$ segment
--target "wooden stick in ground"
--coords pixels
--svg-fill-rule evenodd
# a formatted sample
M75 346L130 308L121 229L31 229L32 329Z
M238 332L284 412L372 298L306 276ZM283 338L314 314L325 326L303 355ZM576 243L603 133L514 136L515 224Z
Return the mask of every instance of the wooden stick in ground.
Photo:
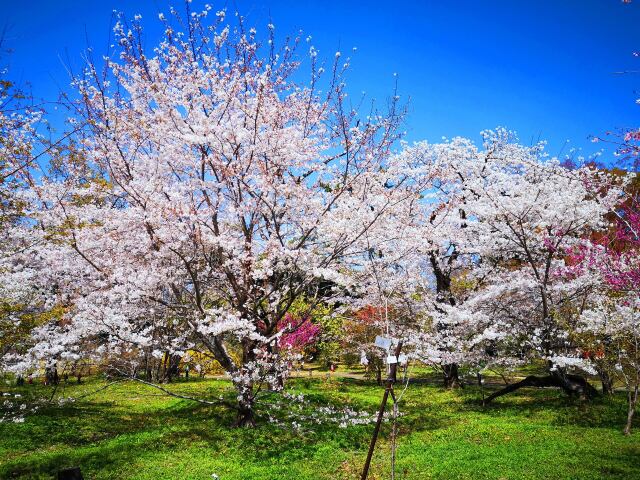
M393 402L392 407L393 417L392 423L391 444L391 480L395 480L395 474L396 452L397 426L398 401L392 388L390 392Z
M392 364L390 366L389 374L386 381L386 386L378 413L377 419L366 460L361 477L361 480L366 480L367 478L375 446L380 429L386 405L389 395L393 388L394 383L396 382L397 362ZM400 354L403 342L401 340L397 346L395 352L396 361Z

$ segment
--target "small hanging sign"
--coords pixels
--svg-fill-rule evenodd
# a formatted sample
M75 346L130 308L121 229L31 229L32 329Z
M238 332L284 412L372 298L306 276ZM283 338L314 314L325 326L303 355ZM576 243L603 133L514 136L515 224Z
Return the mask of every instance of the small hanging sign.
M398 360L396 356L394 355L389 355L387 358L387 364L389 364L389 365L398 363Z
M362 351L361 353L360 362L362 365L367 366L369 363L369 361L366 355L366 352Z
M393 341L389 338L380 336L376 336L375 341L375 346L376 346L383 349L388 351L391 347Z
M406 355L404 354L400 354L400 355L398 358L398 362L399 364L404 366L405 365L408 363L408 359Z

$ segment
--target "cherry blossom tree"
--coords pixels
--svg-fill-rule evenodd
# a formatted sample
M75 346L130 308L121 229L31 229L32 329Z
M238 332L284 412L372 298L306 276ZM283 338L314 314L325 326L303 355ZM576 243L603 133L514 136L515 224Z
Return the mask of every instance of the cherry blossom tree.
M571 170L562 167L557 160L542 157L542 145L529 148L510 142L508 131L499 131L486 134L484 161L475 163L471 172L463 172L470 210L479 220L473 224L482 261L477 273L483 276L483 287L469 304L484 314L487 323L473 342L487 343L491 350L497 349L514 359L537 358L546 361L548 377L529 377L489 396L487 401L526 385L542 386L557 385L568 393L590 396L596 392L584 378L571 372L576 347L569 337L571 326L567 325L565 311L588 290L590 284L579 279L569 280L561 278L554 272L565 264L567 250L581 241L585 235L606 225L606 218L620 198L621 191L610 184L612 180L603 172L587 167Z
M487 402L523 386L557 386L569 393L592 395L596 392L584 378L573 373L576 345L572 344L564 313L592 285L583 279L561 277L554 272L565 264L568 249L582 241L586 234L606 226L606 218L619 198L620 192L617 188L597 189L611 181L604 173L586 167L570 170L544 155L543 144L527 147L520 145L511 132L500 129L485 132L482 149L467 139L457 138L439 145L423 144L414 155L437 167L441 173L430 192L432 200L423 202L423 216L431 226L423 248L413 260L416 283L423 294L417 307L426 319L414 335L416 352L425 361L443 364L465 364L476 369L493 365L514 366L535 360L543 360L549 374L545 377L531 376L488 397ZM464 284L463 288L451 288L453 278ZM429 265L434 276L428 277Z
M632 195L616 212L611 227L602 234L591 238L573 251L572 264L567 270L568 274L587 279L596 287L579 316L578 331L585 346L584 355L595 367L605 370L613 383L614 379L621 380L627 389L628 409L627 421L624 430L625 434L630 434L637 404L640 385L640 326L638 314L638 307L640 272L639 252L640 244L640 218L636 195Z
M27 267L38 274L29 277L29 285L47 293L47 301L64 309L64 317L34 330L29 354L9 358L15 371L27 370L40 362L73 361L87 356L108 363L121 374L139 379L142 356L182 355L188 350L205 352L217 360L230 376L237 391L237 426L253 426L255 397L265 385L279 389L287 372L287 351L279 340L285 331L278 329L297 301L303 300L310 312L295 312L304 319L321 302L343 301L365 273L369 252L388 248L389 226L409 218L416 195L399 157L391 155L401 115L395 95L385 115L373 109L362 115L348 104L344 74L349 62L337 53L327 75L317 59L317 51L309 46L309 80L303 81L297 36L277 48L273 24L268 26L267 42L258 42L256 29L246 29L240 16L233 26L225 25L225 13L206 10L183 17L173 10L170 18L161 17L166 33L151 55L141 45L142 31L139 17L128 27L123 20L114 27L118 52L105 60L104 72L92 63L76 83L82 99L75 106L86 126L82 140L84 162L63 164L58 179L40 181L30 192L35 205L29 213L42 232L41 242L23 255L11 274Z
M15 257L35 242L25 224L24 211L27 205L23 193L33 182L33 174L36 169L35 161L42 152L37 151L42 142L36 131L42 116L41 109L33 105L30 98L9 79L8 70L0 66L0 334L0 358L9 352L21 348L24 339L38 321L36 305L39 301L38 295L24 287L19 277L21 273L12 282L4 281L4 273L12 268ZM3 52L2 38L0 38L0 60Z
M611 364L612 368L611 376L622 381L627 391L627 419L624 429L626 435L630 435L638 400L638 394L640 387L640 334L639 309L637 293L633 292L612 294L604 293L591 300L589 307L580 315L579 332L589 340L585 345L592 348L585 350L585 356L594 364Z
M461 189L461 178L450 165L451 154L467 156L473 148L468 140L459 138L450 143L430 145L426 143L415 145L413 152L425 166L430 165L438 169L439 174L429 186L429 190L424 194L427 200L422 211L425 220L421 225L423 244L416 262L424 270L431 273L426 277L429 285L423 284L420 288L424 305L431 320L430 327L419 341L420 359L442 370L445 388L454 388L462 385L459 372L460 364L470 364L470 355L462 346L469 324L463 318L456 318L452 310L464 300L461 289L455 287L463 280L468 269L474 264L472 244L467 237L468 232L467 211Z
M21 104L24 95L11 81L6 78L7 70L3 68L0 72L0 206L0 232L4 236L0 248L0 254L4 256L11 253L16 240L7 236L11 234L16 234L16 230L9 227L20 222L24 205L24 201L20 198L20 192L26 188L31 180L34 145L37 139L35 127L41 116L41 112Z

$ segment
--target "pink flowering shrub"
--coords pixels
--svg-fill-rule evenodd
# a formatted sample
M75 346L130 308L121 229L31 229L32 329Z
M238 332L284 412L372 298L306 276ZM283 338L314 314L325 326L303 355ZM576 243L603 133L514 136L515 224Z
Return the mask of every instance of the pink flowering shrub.
M278 324L278 331L284 331L279 340L279 347L300 353L306 348L310 346L316 342L321 331L321 326L313 323L308 316L300 317L287 313L284 317Z
M609 393L613 391L614 378L621 380L627 388L628 412L624 434L630 434L640 389L640 326L638 322L640 307L640 208L633 190L627 201L618 209L609 229L605 232L594 234L567 257L568 275L591 286L580 310L577 333L581 335L583 342L582 356L594 365L603 382L603 389L607 381Z
M622 207L608 232L595 235L585 243L570 251L567 261L568 267L566 272L575 277L581 276L589 272L597 272L603 282L605 287L616 292L640 292L640 258L638 254L640 250L640 210L635 203Z

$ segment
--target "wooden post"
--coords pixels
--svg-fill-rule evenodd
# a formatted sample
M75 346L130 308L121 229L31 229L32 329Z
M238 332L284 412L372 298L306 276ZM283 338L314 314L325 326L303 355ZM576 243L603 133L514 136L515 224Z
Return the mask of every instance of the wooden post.
M371 461L379 433L386 405L390 392L392 395L393 386L396 382L397 360L400 354L403 342L399 341L395 351L396 363L392 363L390 366L389 374L386 381L386 386L378 413L378 415L372 438L370 444L368 453L360 480L366 480L370 466Z

